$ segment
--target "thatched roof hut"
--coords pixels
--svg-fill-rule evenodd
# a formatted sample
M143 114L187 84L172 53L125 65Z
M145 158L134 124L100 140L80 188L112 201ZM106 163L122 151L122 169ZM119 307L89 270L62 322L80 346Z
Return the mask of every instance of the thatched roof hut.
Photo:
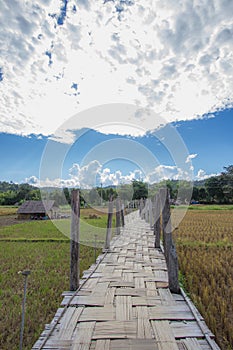
M19 208L17 212L19 220L20 219L43 219L47 217L48 217L52 218L57 216L58 209L59 208L55 206L55 201L53 200L45 200L41 201L35 200L28 200L23 203Z

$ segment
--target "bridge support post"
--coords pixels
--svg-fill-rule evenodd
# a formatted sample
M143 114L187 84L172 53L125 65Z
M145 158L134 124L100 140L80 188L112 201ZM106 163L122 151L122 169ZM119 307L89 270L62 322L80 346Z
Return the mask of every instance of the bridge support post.
M108 209L108 213L107 228L106 235L105 246L105 250L109 250L110 248L110 244L112 232L112 227L113 209L113 205L112 196L110 196L109 200Z
M153 228L153 220L154 222L153 218L152 205L152 201L150 197L148 200L148 206L149 218L150 228Z
M174 293L180 293L180 288L178 278L178 259L176 249L174 244L172 244L169 250L168 259L168 271L169 287L170 291Z
M71 196L71 223L70 246L70 291L74 291L78 289L79 285L79 247L80 225L80 209L79 190L74 190L72 191Z
M140 199L139 208L139 214L142 219L142 213L144 206L144 202L142 198Z
M120 234L121 218L121 209L120 198L117 197L116 200L116 234L118 235Z
M146 199L145 206L145 220L148 224L149 222L149 199Z
M178 293L180 292L178 277L178 260L175 246L172 237L172 231L171 218L169 198L169 193L168 189L161 189L160 194L161 202L163 203L162 214L162 222L163 238L164 252L167 264L168 270L169 288L171 292Z
M124 211L124 203L122 202L120 203L121 207L121 224L123 228L125 226Z
M154 218L155 216L154 226L155 244L155 248L160 248L161 230L161 208L160 197L160 193L158 192L155 197L155 201Z

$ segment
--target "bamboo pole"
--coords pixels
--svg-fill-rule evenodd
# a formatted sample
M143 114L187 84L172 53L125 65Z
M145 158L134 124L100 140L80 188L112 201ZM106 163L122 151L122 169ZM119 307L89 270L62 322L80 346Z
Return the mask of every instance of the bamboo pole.
M149 205L148 201L150 200L146 199L145 206L145 220L148 224L149 222Z
M124 204L122 201L121 206L121 222L123 228L125 226L124 211Z
M116 234L118 235L120 234L121 218L121 209L120 198L117 197L116 200Z
M166 260L168 260L168 255L169 249L172 244L172 229L171 224L170 213L169 194L167 188L162 188L164 189L160 189L160 195L162 206L163 204L162 211L162 225L163 239L163 243Z
M169 198L169 193L168 189L162 189L160 192L160 197L161 195L163 205L162 212L162 219L163 239L164 251L168 269L169 288L171 292L178 293L180 292L178 277L178 260L175 246L172 237L172 233L171 216Z
M110 244L112 232L112 226L113 210L113 204L112 197L111 195L109 199L108 212L107 229L106 234L105 249L108 250L110 249Z
M80 225L80 207L79 194L79 190L75 189L76 190L72 190L71 197L71 225L70 248L70 290L73 291L77 290L79 286L79 247Z
M144 203L143 198L140 199L139 208L139 214L142 219L142 212L144 207Z
M155 197L155 221L154 225L155 243L155 248L160 248L161 230L161 208L160 197L160 193L158 192Z
M152 205L152 201L150 197L148 200L148 206L149 218L150 228L153 228L153 220Z

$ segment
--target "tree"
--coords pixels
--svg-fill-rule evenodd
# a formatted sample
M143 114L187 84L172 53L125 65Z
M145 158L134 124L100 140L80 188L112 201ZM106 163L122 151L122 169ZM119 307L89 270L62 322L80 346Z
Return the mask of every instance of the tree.
M206 201L207 199L207 195L208 197L206 189L204 187L200 187L202 188L199 188L199 201Z
M55 201L55 205L59 206L60 205L66 204L66 202L64 194L60 189L55 189L54 191L50 193L50 199L54 200Z
M32 189L32 188L29 184L25 183L23 184L21 184L18 191L17 192L16 197L16 201L19 202L23 200L27 200L30 199L30 192Z
M205 185L207 192L209 194L211 202L224 202L224 195L221 180L220 176L214 176L216 177L211 177L207 179Z
M90 190L89 195L89 200L90 204L100 204L99 201L100 203L100 198L98 192L98 191L94 188Z
M106 199L108 202L111 196L113 200L117 198L118 195L117 194L116 190L115 190L112 188L107 188L106 191Z
M31 190L28 195L29 199L32 200L41 200L41 194L39 189L33 189L35 190Z
M71 204L71 199L70 195L69 190L66 186L64 189L63 187L63 192L66 200L69 205Z
M177 199L181 201L181 203L189 204L191 199L192 190L193 190L191 182L184 180L182 180L179 182L178 197Z
M226 203L233 202L233 165L231 165L227 167L224 167L225 170L226 171L221 173L220 178L222 189L224 196L224 200Z
M233 176L233 165L229 165L231 166L223 167L225 170L225 172L221 173L225 175L229 175Z
M133 200L137 199L146 198L148 197L148 184L143 182L143 181L138 180L134 180L132 181L133 191Z
M192 198L193 200L198 201L199 199L199 191L198 187L193 187Z
M129 184L121 184L117 191L120 198L124 201L131 201L133 196L133 190L131 185Z

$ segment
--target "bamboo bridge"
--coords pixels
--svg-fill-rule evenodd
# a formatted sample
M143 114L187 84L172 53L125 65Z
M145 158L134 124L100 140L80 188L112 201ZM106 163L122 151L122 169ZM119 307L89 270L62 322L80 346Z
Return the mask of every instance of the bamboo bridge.
M176 261L174 246L171 239L168 253L162 249L164 245L156 243L154 228L161 224L159 219L152 227L146 216L151 210L149 205L148 210L142 209L133 212L125 217L125 226L121 228L119 234L114 237L105 251L97 259L95 264L85 271L76 291L63 292L63 299L51 323L47 325L40 337L34 345L33 350L49 349L72 350L121 350L125 349L144 350L199 350L220 349L214 340L214 336L208 328L203 318L190 300L176 282L177 274L175 265ZM169 239L167 240L164 248L168 249ZM168 269L172 269L173 273L170 278Z

